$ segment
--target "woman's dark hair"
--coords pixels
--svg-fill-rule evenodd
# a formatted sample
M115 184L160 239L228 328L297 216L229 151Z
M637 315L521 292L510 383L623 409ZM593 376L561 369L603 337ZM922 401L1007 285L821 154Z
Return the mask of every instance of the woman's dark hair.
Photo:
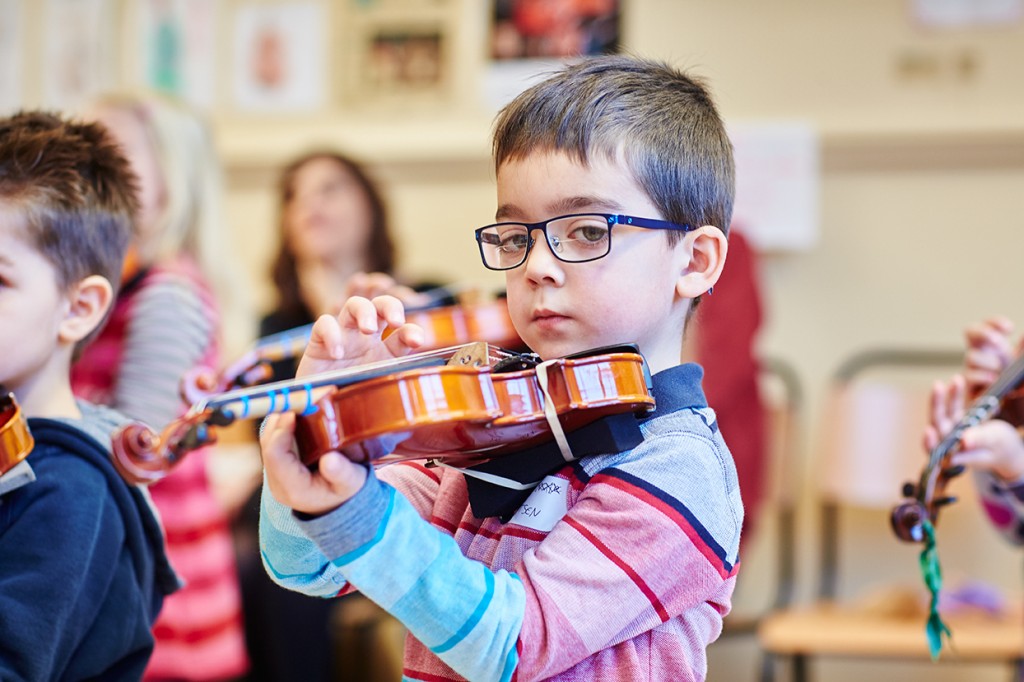
M307 309L301 298L295 257L286 239L285 220L286 210L294 196L294 182L297 172L309 162L322 159L333 161L350 173L365 195L370 207L371 223L370 239L366 256L366 268L372 272L390 273L394 270L395 251L389 227L387 211L379 190L360 163L339 153L330 151L314 151L295 159L283 170L278 183L280 246L272 267L272 280L277 290L279 301L279 312L285 315L298 315ZM314 314L318 311L306 311Z

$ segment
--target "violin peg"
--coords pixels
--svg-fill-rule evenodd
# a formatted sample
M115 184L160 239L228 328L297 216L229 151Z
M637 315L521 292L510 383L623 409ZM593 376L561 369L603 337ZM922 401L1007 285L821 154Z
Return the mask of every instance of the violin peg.
M902 487L902 495L909 498L916 497L916 492L917 488L915 484L911 482L905 482Z
M956 465L943 469L942 474L947 478L953 478L960 475L966 471L966 465Z
M946 506L955 502L959 499L955 496L947 496L935 499L934 504L935 508Z

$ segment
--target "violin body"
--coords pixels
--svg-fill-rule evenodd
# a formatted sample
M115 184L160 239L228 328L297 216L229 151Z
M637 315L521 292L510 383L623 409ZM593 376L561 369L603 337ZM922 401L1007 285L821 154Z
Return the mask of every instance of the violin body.
M26 458L31 452L34 446L34 442L26 419L13 394L0 391L0 437L0 477Z
M555 415L563 430L569 432L612 414L647 411L655 406L647 387L642 357L633 353L612 353L580 358L556 360L547 367L546 391L541 388L536 369L494 374L489 367L461 368L475 374L475 381L448 393L432 370L421 370L400 376L401 386L394 380L342 389L319 401L317 413L297 419L296 438L303 461L310 466L325 453L336 449L357 462L384 464L405 459L437 458L464 466L546 442L554 436L545 410ZM451 368L445 367L444 378L449 379Z

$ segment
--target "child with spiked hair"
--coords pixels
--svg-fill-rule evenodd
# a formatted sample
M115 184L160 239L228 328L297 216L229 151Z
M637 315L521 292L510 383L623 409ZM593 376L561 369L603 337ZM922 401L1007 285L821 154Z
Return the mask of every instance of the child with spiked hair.
M36 445L27 458L0 478L0 668L0 680L139 679L153 649L152 626L165 596L177 588L178 580L165 555L162 530L145 490L127 484L112 466L109 433L125 419L118 413L74 399L69 379L72 360L103 325L115 295L137 208L135 181L128 164L101 126L70 121L45 112L24 112L0 120L0 384L13 393L25 413Z

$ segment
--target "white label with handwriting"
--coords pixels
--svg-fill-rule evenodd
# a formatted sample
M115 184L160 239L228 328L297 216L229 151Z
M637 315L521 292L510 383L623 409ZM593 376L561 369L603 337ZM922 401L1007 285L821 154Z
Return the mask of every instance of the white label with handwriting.
M555 525L567 512L567 492L568 480L550 475L541 481L512 518L510 522L542 532L549 532Z

